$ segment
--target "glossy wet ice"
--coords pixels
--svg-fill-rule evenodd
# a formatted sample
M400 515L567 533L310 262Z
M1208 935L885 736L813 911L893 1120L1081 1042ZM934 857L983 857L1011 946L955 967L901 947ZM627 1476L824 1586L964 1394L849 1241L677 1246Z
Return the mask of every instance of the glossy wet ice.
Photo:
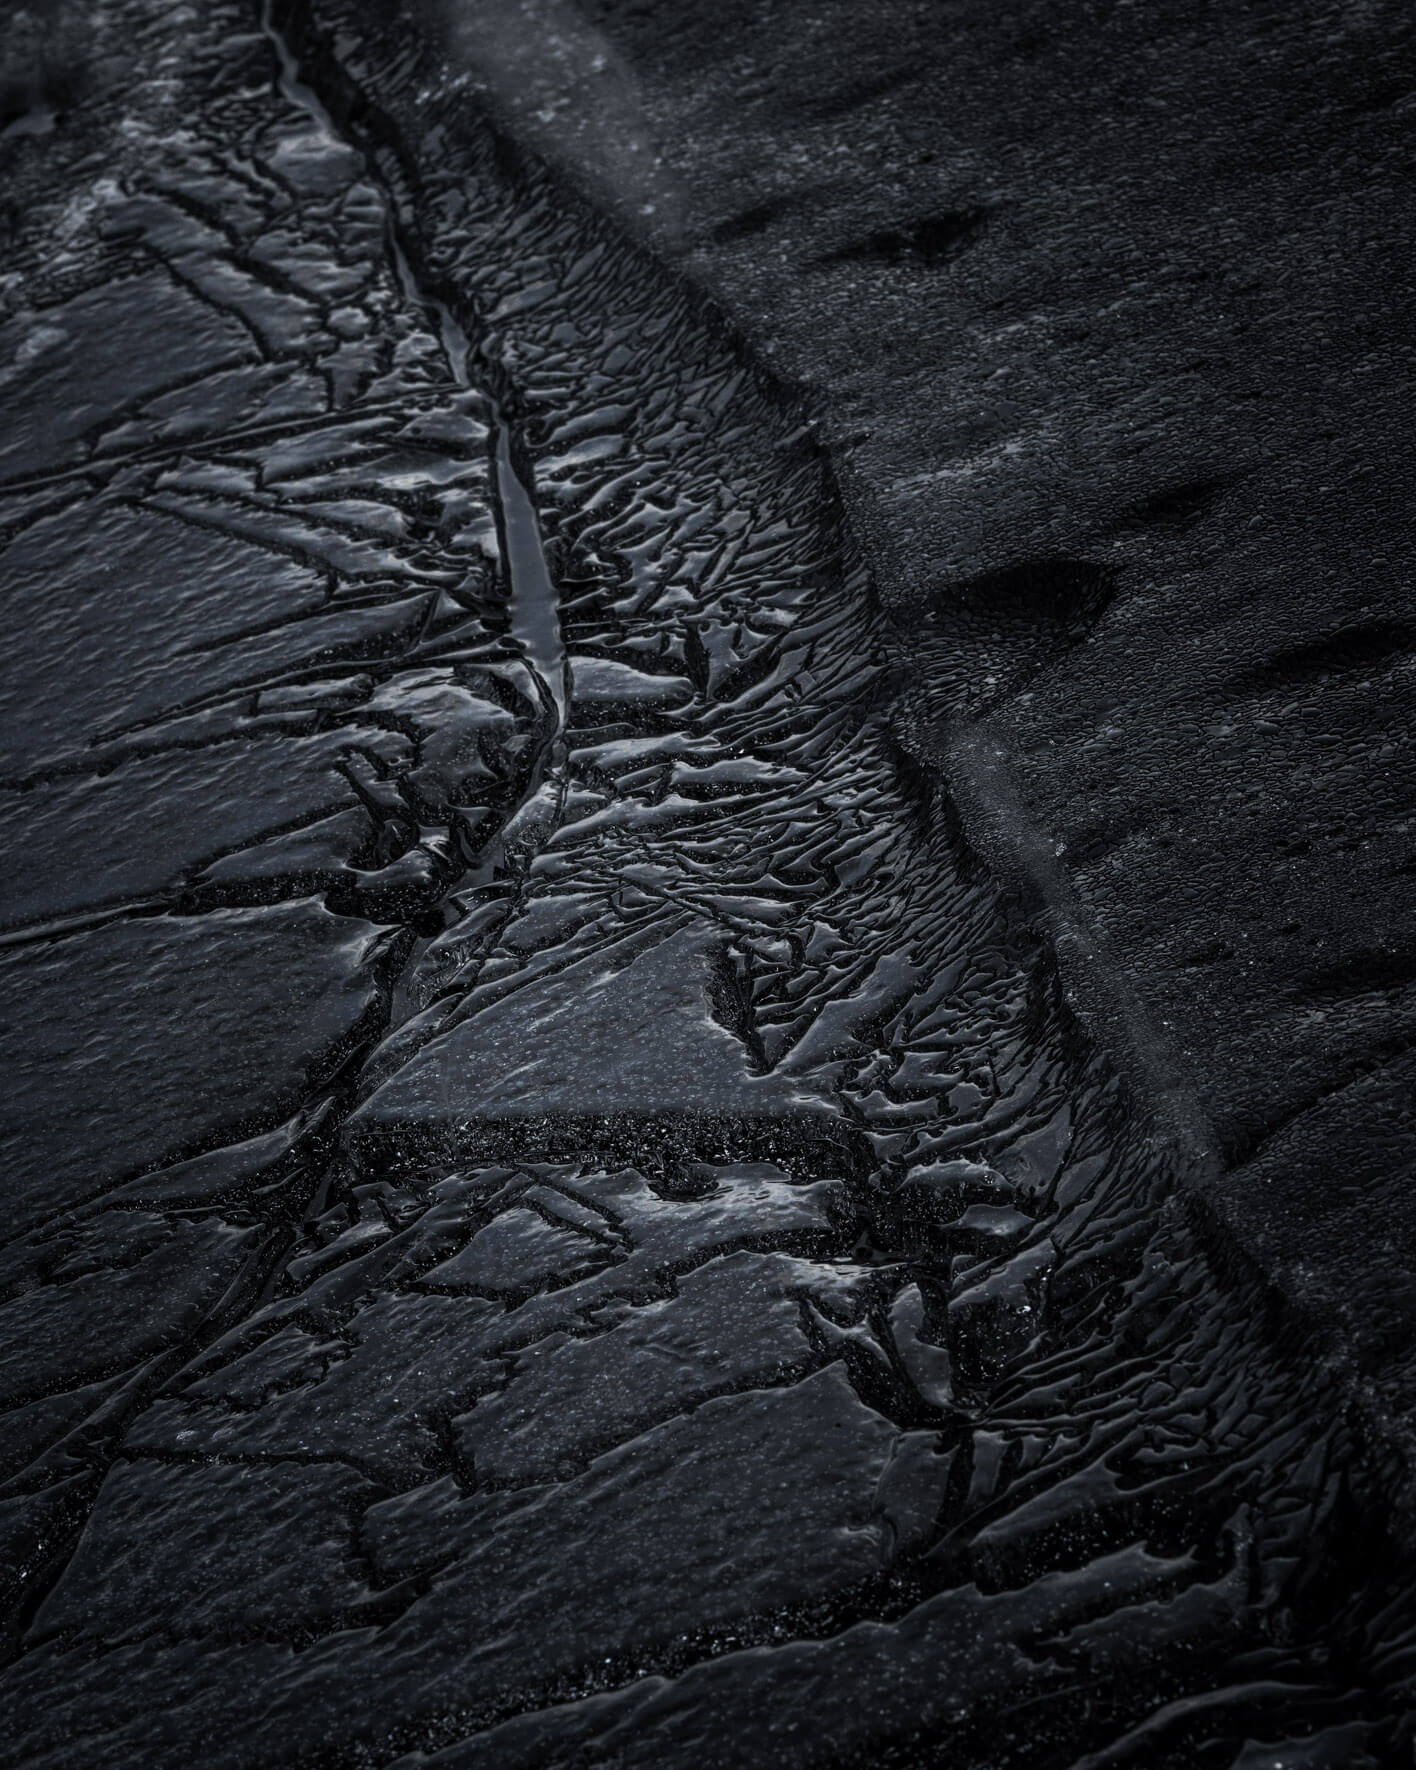
M941 793L893 735L888 656L822 460L797 410L694 298L486 130L469 102L333 3L276 23L216 2L187 17L135 2L121 12L149 78L111 98L108 157L54 166L71 243L37 225L6 330L5 578L10 587L6 1066L16 1078L3 1352L13 1629L4 1696L20 1762L38 1765L792 1764L1357 1763L1381 1706L1342 1656L1370 1623L1317 1569L1339 1519L1340 1429L1323 1409L1323 1374L1275 1358L1252 1296L1211 1269L1159 1146L1071 1021L1029 925L960 845Z

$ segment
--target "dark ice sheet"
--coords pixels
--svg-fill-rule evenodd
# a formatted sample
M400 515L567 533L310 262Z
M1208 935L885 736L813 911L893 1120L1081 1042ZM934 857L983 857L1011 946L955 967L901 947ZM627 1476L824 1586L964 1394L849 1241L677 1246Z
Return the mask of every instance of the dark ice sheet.
M0 1566L11 1609L0 1701L10 1761L29 1765L826 1764L1369 1764L1398 1749L1412 1617L1330 1370L1274 1340L1261 1287L1212 1248L1190 1213L1183 1158L1075 1022L1034 924L962 840L957 810L902 737L897 652L801 408L698 298L503 138L410 35L333 0L268 27L234 0L182 11L133 0L103 13L82 99L56 129L6 138L18 203L7 339L16 456L0 488L7 593L5 986L11 1193L0 1318L7 1419ZM1068 580L1076 623L1095 618L1097 584Z

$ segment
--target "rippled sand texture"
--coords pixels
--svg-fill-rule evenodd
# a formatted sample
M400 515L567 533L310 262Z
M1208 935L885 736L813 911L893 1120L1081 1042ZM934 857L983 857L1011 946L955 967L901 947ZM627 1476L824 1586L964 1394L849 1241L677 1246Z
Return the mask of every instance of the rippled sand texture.
M893 739L890 655L810 428L703 304L503 142L402 43L330 3L275 28L220 0L179 12L132 0L102 27L141 71L89 92L79 144L34 136L48 183L19 223L3 333L6 783L5 1052L14 1138L2 1283L6 1573L15 1607L0 1732L26 1766L309 1766L1344 1765L1382 1761L1411 1620L1358 1588L1362 1523L1324 1373L1269 1347L1258 1287L1212 1266L1184 1204L1183 1175L1070 1019L1028 922L964 849L935 782Z

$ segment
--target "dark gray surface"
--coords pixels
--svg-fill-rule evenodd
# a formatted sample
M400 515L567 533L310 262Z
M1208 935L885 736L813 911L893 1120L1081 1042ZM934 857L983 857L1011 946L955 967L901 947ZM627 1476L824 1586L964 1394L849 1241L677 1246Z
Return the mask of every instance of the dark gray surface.
M26 79L6 85L5 435L0 570L7 574L4 962L8 1209L0 1255L0 1759L34 1769L345 1770L443 1764L921 1770L933 1765L1244 1770L1388 1763L1410 1753L1416 1585L1393 1482L1351 1430L1350 1378L1275 1326L1266 1289L1193 1203L1217 1164L1182 1054L1167 1059L1019 785L999 724L1109 642L1127 572L1082 552L938 588L877 560L882 614L800 401L682 280L487 122L468 84L403 15L362 0L309 0L263 20L246 0L113 0L16 29ZM477 36L550 144L562 113L546 81L578 68L576 154L669 190L634 123L632 68L554 8ZM866 257L894 273L992 232L965 211L917 237L877 220ZM1251 1192L1324 1186L1293 1122L1248 1167ZM1404 1135L1400 1096L1378 1076L1364 1094L1364 1159ZM1077 1022L1040 925L1046 921L1111 1053ZM1377 1181L1369 1163L1325 1220L1346 1236ZM793 129L811 108L781 72L776 114Z
M808 392L899 640L906 742L946 773L976 846L1042 895L1075 998L1096 1032L1182 1126L1212 1210L1313 1329L1340 1325L1361 1400L1392 1452L1405 1445L1416 1360L1416 1110L1406 1058L1416 1032L1416 535L1409 488L1415 439L1416 23L1405 5L1242 0L1241 5L756 2L696 7L617 0L521 5L518 29L469 0L427 9L506 119L718 297L749 340Z

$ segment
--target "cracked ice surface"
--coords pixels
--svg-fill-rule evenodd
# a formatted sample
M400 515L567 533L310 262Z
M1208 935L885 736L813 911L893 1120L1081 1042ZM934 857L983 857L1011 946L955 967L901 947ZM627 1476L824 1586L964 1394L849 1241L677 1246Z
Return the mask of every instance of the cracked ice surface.
M696 301L444 94L406 128L419 71L331 3L280 38L232 0L178 12L136 0L111 12L147 74L88 101L103 168L73 152L46 173L75 228L55 255L40 206L10 296L0 514L12 641L0 663L11 744L3 785L11 1210L3 1270L11 1724L31 1765L922 1763L944 1743L980 1763L990 1737L1039 1765L1214 1729L1357 1724L1295 1581L1300 1545L1326 1526L1337 1446L1316 1372L1284 1372L1170 1200L1175 1176L1066 1012L1028 922L962 848L938 789L893 739L887 654L826 470L795 410Z

